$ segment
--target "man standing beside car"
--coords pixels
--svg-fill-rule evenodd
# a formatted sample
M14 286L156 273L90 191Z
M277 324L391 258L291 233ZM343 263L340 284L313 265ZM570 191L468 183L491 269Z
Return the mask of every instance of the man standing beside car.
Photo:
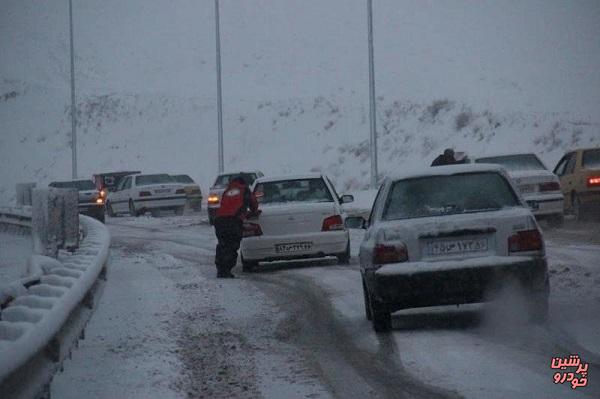
M217 270L217 278L232 278L235 276L230 272L237 262L238 251L243 234L243 222L249 216L257 215L259 213L257 200L252 192L243 176L237 176L231 180L222 195L220 205L216 213L214 223L215 231L218 241L215 257L215 263Z

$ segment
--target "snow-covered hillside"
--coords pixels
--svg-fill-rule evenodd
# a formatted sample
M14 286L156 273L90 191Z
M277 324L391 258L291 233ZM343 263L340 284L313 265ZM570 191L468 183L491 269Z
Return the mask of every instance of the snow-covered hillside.
M380 172L383 176L411 165L425 165L448 145L475 154L535 150L551 168L566 148L600 145L600 4L594 0L572 3L536 0L525 2L452 2L383 0L374 2ZM269 174L321 170L331 175L341 190L363 188L369 180L365 2L361 0L295 1L260 0L244 2L221 0L226 169L258 168ZM95 172L120 169L190 173L206 190L217 170L213 16L212 2L179 1L174 8L170 2L114 1L75 3L79 132L78 152L80 178ZM16 182L35 181L41 184L70 176L70 131L66 8L56 2L5 0L0 8L0 203L11 200Z

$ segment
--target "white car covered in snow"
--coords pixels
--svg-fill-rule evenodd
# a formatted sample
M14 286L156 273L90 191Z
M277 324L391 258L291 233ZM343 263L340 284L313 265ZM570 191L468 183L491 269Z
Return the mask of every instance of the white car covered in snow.
M372 320L375 331L385 331L391 328L391 313L400 309L480 302L487 300L489 293L508 281L518 282L527 294L527 309L534 319L544 320L547 314L549 286L544 240L535 219L502 167L497 165L471 165L436 166L423 172L386 180L379 190L368 222L361 217L348 217L346 223L348 227L366 228L366 233L360 248L360 262L367 319ZM519 312L526 309L514 309Z
M564 222L564 198L558 177L547 169L541 161L535 154L529 153L517 154L484 157L475 159L475 163L485 163L498 164L504 167L531 209L534 215L539 219L544 218L553 226L561 226Z
M340 263L349 263L350 247L349 234L344 225L344 215L341 204L354 201L351 195L338 196L333 185L326 176L318 174L309 175L261 178L254 183L253 190L259 202L261 211L260 216L245 223L244 234L241 244L241 256L244 271L250 271L262 261L269 261L334 256L338 258Z
M186 201L186 197L185 188L182 184L175 182L171 176L167 174L137 174L124 177L114 191L110 192L106 204L106 208L110 217L120 213L128 213L133 216L138 216L142 214L146 211L150 211L155 217L159 214L161 210L172 210L179 215L183 214Z

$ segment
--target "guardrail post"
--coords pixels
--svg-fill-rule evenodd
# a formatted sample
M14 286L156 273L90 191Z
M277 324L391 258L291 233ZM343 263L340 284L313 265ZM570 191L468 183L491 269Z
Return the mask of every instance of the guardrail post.
M34 251L36 254L55 257L58 249L56 242L52 236L50 229L49 209L50 205L50 191L47 189L34 189L32 193L32 213L31 232L33 241Z
M16 198L17 206L21 207L24 206L32 206L32 190L36 187L36 183L20 183L16 185L16 191L17 193Z
M79 195L77 190L72 189L59 190L63 200L62 203L63 208L62 219L62 226L64 242L63 248L69 250L73 250L79 247L79 212L78 207Z

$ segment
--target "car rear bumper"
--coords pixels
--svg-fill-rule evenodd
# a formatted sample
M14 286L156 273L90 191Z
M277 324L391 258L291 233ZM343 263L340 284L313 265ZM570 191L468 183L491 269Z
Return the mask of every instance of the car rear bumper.
M342 254L346 249L349 241L349 235L347 231L330 231L324 232L278 236L269 236L247 237L242 240L241 247L242 256L245 260L258 261L269 261L304 258L315 258ZM310 249L298 249L288 252L277 251L275 246L288 244L292 245L299 244L310 243Z
M562 194L547 194L549 195L544 195L526 196L525 199L532 212L536 216L551 215L564 213L564 198Z
M582 205L586 206L587 207L596 207L600 208L600 189L598 190L592 190L579 193L578 194L579 199Z
M508 282L516 282L533 293L545 293L548 286L547 262L545 257L513 257L509 256L468 259L468 267L460 267L460 261L447 262L448 268L441 262L407 262L404 272L400 263L391 269L384 266L376 271L366 271L365 275L371 293L392 311L407 308L469 303L485 302L491 290L498 288Z
M78 209L80 214L91 216L103 215L105 211L105 209L104 204L101 204L92 203L88 204L79 204Z
M149 209L172 208L185 206L186 200L186 195L181 195L179 196L174 196L162 198L142 199L141 201L140 199L134 200L134 204L137 209Z

